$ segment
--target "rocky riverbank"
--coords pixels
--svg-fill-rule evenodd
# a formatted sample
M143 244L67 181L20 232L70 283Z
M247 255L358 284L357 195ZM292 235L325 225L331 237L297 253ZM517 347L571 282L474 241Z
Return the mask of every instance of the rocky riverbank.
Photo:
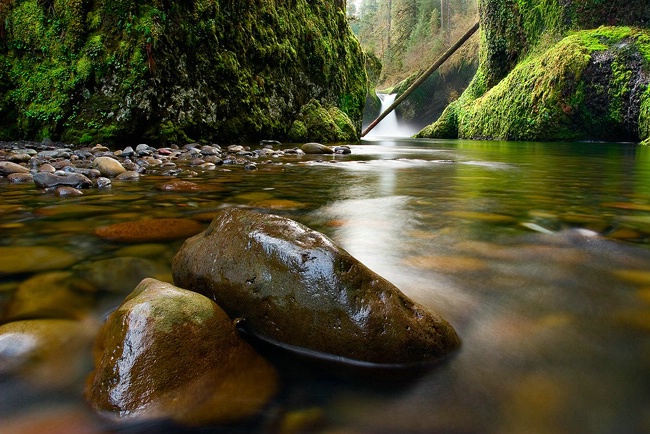
M194 143L157 148L146 144L125 147L114 151L101 144L90 147L80 147L45 140L41 142L0 142L0 179L13 183L33 183L38 188L53 192L59 196L80 196L86 188L110 188L113 180L136 180L145 175L192 178L203 172L217 170L239 170L252 171L257 170L258 165L277 164L281 157L311 154L347 154L351 152L348 146L329 147L318 143L306 143L299 147L288 147L275 140L263 140L256 146L231 145L223 148L218 144L204 145ZM195 191L200 186L188 181L178 181L165 184L162 188L168 191Z

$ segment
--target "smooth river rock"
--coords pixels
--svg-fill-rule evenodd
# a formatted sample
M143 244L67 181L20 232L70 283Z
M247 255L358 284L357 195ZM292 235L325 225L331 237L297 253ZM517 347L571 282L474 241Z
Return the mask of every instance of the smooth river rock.
M306 154L334 154L334 150L329 147L319 143L315 143L306 143L302 145L301 150Z
M126 172L126 168L118 161L114 158L102 156L103 157L97 157L93 162L92 166L100 171L102 175L109 178L116 177L122 173Z
M60 186L68 186L76 188L87 188L92 187L93 183L89 178L84 175L77 173L69 173L65 175L58 175L53 173L39 172L33 176L34 183L40 188L50 188Z
M65 319L32 319L34 320L15 321L0 325L0 378L10 376L19 378L38 388L49 389L54 389L71 386L81 379L85 374L93 339L97 329L97 325L87 321L77 321Z
M130 257L119 257L101 260L81 265L75 270L77 276L81 279L85 280L94 290L116 293L129 293L142 280L147 277L154 277L162 281L162 276L168 276L169 272L168 268L149 259L137 257Z
M196 220L188 219L163 218L159 219L148 219L118 223L111 225L98 228L95 232L100 238L118 242L139 242L166 241L185 238L197 234L203 230L203 225Z
M172 273L176 285L204 294L214 300L231 316L245 319L248 328L256 334L285 344L357 361L379 364L406 365L435 361L459 346L459 339L451 324L411 301L392 284L369 269L324 235L286 218L240 209L230 209L219 212L206 231L187 240L173 260Z
M231 422L253 415L263 408L277 391L277 375L276 370L239 336L231 320L221 308L204 296L152 279L144 279L107 320L97 337L95 352L95 370L89 378L86 391L87 400L94 409L108 417L120 420L171 419L186 425L202 425Z
M76 257L72 254L62 249L48 246L15 246L11 247L0 247L0 276L13 274L30 273L49 270L57 270L66 268L72 265L76 262Z
M91 294L80 290L76 280L71 272L62 271L37 274L22 282L13 294L0 318L3 322L37 318L81 319L87 316L93 306L93 299Z
M29 169L19 164L7 161L0 161L0 176L6 176L13 173L29 173Z

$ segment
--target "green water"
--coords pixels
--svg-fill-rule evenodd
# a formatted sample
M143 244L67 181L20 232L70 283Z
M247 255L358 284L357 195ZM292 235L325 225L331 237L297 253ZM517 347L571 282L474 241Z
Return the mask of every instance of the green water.
M361 383L323 375L310 367L299 370L255 427L232 427L232 432L274 432L286 413L303 418L306 432L383 433L650 433L650 148L624 144L576 143L531 143L403 140L389 141L376 139L352 146L352 155L284 157L248 173L238 166L198 174L190 180L213 187L213 191L197 193L166 193L155 189L168 179L154 174L131 182L115 182L110 190L89 190L79 198L59 198L26 185L0 184L0 246L57 246L77 257L73 270L101 260L118 257L142 257L159 266L163 276L182 240L162 243L128 244L105 241L93 234L96 228L123 221L165 217L200 219L206 226L212 212L227 206L247 206L293 218L329 236L361 261L397 286L407 295L451 321L464 342L456 356L412 382L399 383L378 377ZM75 377L62 386L31 378L29 371L19 378L0 379L0 432L30 418L41 417L46 425L78 425L93 432L105 432L105 426L86 411L80 392L90 363L82 361ZM89 316L99 323L130 289L121 294L97 294ZM9 306L15 290L32 274L0 277L0 306ZM131 432L157 432L154 425L136 428ZM216 428L200 432L225 432Z

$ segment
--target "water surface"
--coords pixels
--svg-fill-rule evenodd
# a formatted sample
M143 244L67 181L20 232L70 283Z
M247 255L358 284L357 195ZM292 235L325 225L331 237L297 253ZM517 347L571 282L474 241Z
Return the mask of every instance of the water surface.
M112 243L94 236L95 227L148 217L196 218L208 224L210 213L227 206L246 206L291 217L329 236L365 264L398 286L405 294L452 322L464 342L461 349L449 360L414 381L396 381L381 377L360 382L325 375L310 367L298 370L254 430L273 433L286 413L303 416L305 432L388 433L650 433L650 152L650 148L626 144L578 143L532 143L371 139L352 146L352 155L285 157L250 173L238 167L202 173L190 180L215 187L212 191L197 193L164 193L154 188L168 179L151 175L134 182L115 182L110 191L90 190L80 198L59 198L30 186L1 183L0 246L50 245L60 247L77 256L77 268L102 259L143 255L161 266L163 275L182 241L143 246ZM20 379L9 378L0 383L0 418L11 422L37 414L53 425L60 419L101 433L107 428L87 413L80 392L88 363L79 368L79 380L63 389L32 386ZM0 282L0 303L7 304L18 285L33 275L6 277ZM122 299L123 295L99 296L92 315L98 321ZM250 432L251 428L230 427L224 431ZM156 432L153 426L139 429L144 432ZM225 432L219 428L200 432Z

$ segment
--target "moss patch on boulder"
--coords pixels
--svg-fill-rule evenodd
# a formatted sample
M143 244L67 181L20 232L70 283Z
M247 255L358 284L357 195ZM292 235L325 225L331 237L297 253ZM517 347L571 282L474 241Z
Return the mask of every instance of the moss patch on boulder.
M637 141L648 137L648 83L650 75L650 34L646 28L650 19L650 4L644 1L623 2L619 1L605 2L585 0L558 3L541 0L480 0L481 38L480 66L471 84L459 99L447 107L437 122L419 132L417 137L456 138L480 138L522 140L586 140ZM603 24L614 26L596 27Z
M347 115L341 110L334 106L327 108L321 105L317 100L313 99L302 108L297 118L293 123L289 132L289 139L294 142L319 141L327 142L348 141L356 141L359 137L358 133L353 123Z

